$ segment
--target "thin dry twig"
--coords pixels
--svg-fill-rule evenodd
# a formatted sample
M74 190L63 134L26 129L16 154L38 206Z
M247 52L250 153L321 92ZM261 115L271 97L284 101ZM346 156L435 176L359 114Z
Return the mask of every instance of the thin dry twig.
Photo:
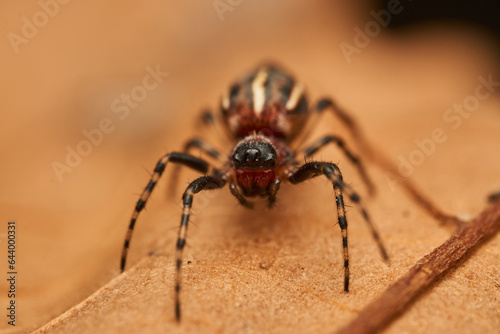
M490 238L500 230L500 200L487 208L473 221L464 225L442 245L419 261L406 274L390 287L376 300L363 309L356 319L336 333L356 333L374 333L386 327L407 309L417 296L428 289L436 280L440 276L476 247L483 241Z

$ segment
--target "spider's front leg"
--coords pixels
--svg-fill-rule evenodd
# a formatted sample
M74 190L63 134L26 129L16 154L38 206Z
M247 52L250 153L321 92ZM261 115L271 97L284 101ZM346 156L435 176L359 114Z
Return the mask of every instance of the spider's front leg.
M151 194L164 171L168 162L172 162L186 166L205 174L208 170L209 166L207 162L203 160L184 153L173 152L163 156L157 163L152 176L151 176L150 180L137 203L130 221L128 230L126 235L122 252L120 268L122 273L125 269L126 261L129 246L135 224L140 213L144 208Z
M201 152L206 154L215 160L220 161L221 155L218 149L216 148L208 142L203 139L195 137L187 141L185 144L182 152L185 154L192 154L189 152L193 149L197 149ZM169 194L174 194L178 180L179 180L180 165L175 165L171 173L170 179Z
M180 297L181 281L181 273L183 249L186 243L186 239L187 231L193 199L193 195L203 190L220 189L226 184L226 180L218 176L203 176L190 183L184 193L182 198L183 202L183 211L180 225L178 233L178 237L176 245L176 265L175 288L175 308L176 320L179 322L181 318Z
M340 170L334 163L318 162L311 162L303 165L287 178L293 184L297 184L319 175L324 175L332 182L335 192L339 227L340 225L342 236L343 253L344 263L344 291L349 292L349 264L347 220L345 214L345 210L343 196L343 191L347 194L350 200L357 204L364 218L367 223L378 246L383 258L387 263L389 259L387 253L380 237L369 217L367 212L362 204L360 197L344 183Z

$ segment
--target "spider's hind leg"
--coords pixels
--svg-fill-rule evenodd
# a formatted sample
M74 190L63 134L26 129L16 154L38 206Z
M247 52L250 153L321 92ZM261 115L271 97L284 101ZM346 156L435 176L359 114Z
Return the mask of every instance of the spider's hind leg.
M338 118L347 129L359 148L367 158L378 165L381 169L396 175L400 175L398 168L395 163L379 150L365 137L358 124L350 115L341 108L330 98L323 98L318 101L315 109L317 116L326 110L330 110L336 118ZM405 178L401 185L415 201L420 206L432 216L438 220L443 224L459 227L464 223L461 220L452 215L446 213L438 207L424 194L417 189L409 179Z

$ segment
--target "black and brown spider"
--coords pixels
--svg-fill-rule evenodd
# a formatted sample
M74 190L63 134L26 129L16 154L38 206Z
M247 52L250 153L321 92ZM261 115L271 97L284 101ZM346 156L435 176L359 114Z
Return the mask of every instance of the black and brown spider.
M322 174L332 183L335 193L339 227L341 228L344 264L344 291L349 292L349 265L347 223L344 205L343 192L357 205L367 223L384 259L389 260L386 251L357 193L344 183L340 169L332 162L307 162L301 166L296 159L299 152L306 157L310 157L321 148L330 143L336 144L357 168L370 192L373 187L360 161L345 145L342 139L334 135L325 136L303 150L293 151L291 145L306 136L305 125L311 115L320 113L327 109L332 110L348 127L355 128L355 123L329 99L321 99L313 109L309 108L303 85L296 83L294 79L277 66L267 64L260 67L232 85L222 98L220 107L223 124L235 144L223 166L210 169L208 162L187 153L190 148L197 148L214 158L219 158L220 154L213 146L200 139L196 138L187 142L183 153L174 152L164 155L158 162L151 178L135 207L126 236L121 259L121 271L124 271L127 253L135 224L138 217L169 162L186 166L205 174L189 184L182 197L183 210L176 247L175 312L177 321L181 319L180 299L182 254L185 244L193 196L201 191L220 188L228 184L232 195L245 207L252 208L254 204L247 199L258 196L267 198L267 205L270 209L275 203L277 193L282 182L297 184ZM214 123L214 118L211 113L205 113L203 118L206 123Z

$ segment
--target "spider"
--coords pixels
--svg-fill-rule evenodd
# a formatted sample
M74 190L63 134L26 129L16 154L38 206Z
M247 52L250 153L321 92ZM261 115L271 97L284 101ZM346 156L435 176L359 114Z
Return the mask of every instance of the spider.
M220 167L211 167L207 161L189 154L189 149L196 148L213 158L220 158L222 154L209 143L199 138L193 138L186 143L183 152L171 152L161 157L157 163L151 178L134 209L125 240L121 258L121 272L125 269L127 254L134 227L138 217L169 162L189 167L205 175L189 183L182 197L183 208L176 246L175 305L175 315L178 322L181 318L180 300L182 256L185 245L190 214L194 195L201 191L221 188L228 184L230 192L244 207L253 208L253 203L248 199L257 196L267 198L267 207L272 208L276 201L277 194L282 182L297 184L317 176L323 175L332 183L336 200L338 224L341 228L344 269L344 291L349 292L349 260L347 224L343 193L356 204L368 225L384 260L388 262L388 256L380 237L371 221L359 195L344 182L339 168L336 164L329 162L311 161L300 165L296 158L301 153L307 158L330 143L335 144L356 167L369 191L373 192L373 186L359 158L348 149L342 139L335 135L327 135L303 149L295 150L291 146L298 141L304 141L308 135L307 122L312 115L319 115L328 108L342 120L344 124L354 130L356 125L350 116L336 106L331 99L321 98L313 108L309 108L304 86L296 81L280 67L272 64L264 64L231 85L221 99L220 108L222 123L234 145L225 163ZM216 126L212 112L205 112L202 117L205 123Z

